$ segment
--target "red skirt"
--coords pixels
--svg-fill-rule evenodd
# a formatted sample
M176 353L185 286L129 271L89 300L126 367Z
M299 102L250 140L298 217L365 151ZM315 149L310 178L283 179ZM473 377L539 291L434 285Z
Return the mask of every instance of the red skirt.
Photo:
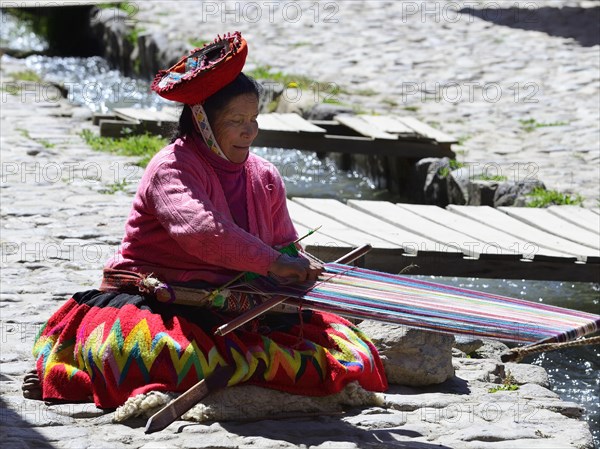
M374 346L362 332L348 321L336 315L307 311L291 314L266 314L251 329L239 329L223 337L215 336L213 331L233 317L210 309L161 303L142 295L91 290L74 294L48 321L38 335L33 351L36 358L38 375L41 380L43 400L92 401L100 408L116 408L130 397L153 390L183 392L220 366L229 365L236 367L228 386L246 383L298 394L318 396L339 392L348 382L357 381L364 388L371 391L386 391L387 383L381 361Z

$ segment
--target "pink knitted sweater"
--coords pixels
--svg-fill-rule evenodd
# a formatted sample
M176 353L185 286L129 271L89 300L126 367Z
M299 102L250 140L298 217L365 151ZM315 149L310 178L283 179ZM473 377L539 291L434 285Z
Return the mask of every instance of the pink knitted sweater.
M273 247L285 246L298 237L290 218L286 204L285 185L273 164L251 153L244 164L246 175L246 204L248 220L248 232L235 224L218 178L205 155L208 149L198 135L178 140L164 148L150 161L140 182L126 226L124 238L117 254L107 262L106 267L153 274L166 282L205 281L217 285L225 282L238 272L249 271L266 275L269 266L281 254Z

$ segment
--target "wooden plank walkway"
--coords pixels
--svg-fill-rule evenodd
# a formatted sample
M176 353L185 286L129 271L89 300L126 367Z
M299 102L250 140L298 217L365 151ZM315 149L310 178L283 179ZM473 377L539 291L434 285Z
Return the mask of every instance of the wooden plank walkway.
M531 225L575 243L596 249L600 249L600 241L598 238L598 234L582 227L573 222L562 219L558 216L544 209L531 208L525 207L520 208L506 207L500 207L499 210L505 212L509 215Z
M347 204L331 199L294 198L287 203L291 216L301 234L320 225L321 229L304 241L308 250L323 260L331 260L361 244L371 243L375 249L364 259L365 266L373 269L415 274L488 278L503 278L600 282L600 228L593 232L586 227L592 225L599 216L595 211L567 206L556 206L551 209L532 209L511 207L496 209L485 206L449 206L445 209L436 206L357 200L349 200ZM584 226L580 226L576 221L585 216Z
M395 205L446 227L462 233L471 238L467 245L480 257L511 254L524 259L534 259L538 256L563 258L567 257L574 259L570 254L543 248L537 254L530 242L518 238L502 231L441 208L424 205L404 204Z
M594 211L576 206L550 206L548 211L571 223L575 224L593 232L597 232L600 228L600 214L594 212Z
M117 108L113 109L114 114L119 118L136 123L155 122L159 122L178 123L180 112L180 108L172 107L164 107L160 111L156 111L148 109L136 108Z
M351 154L383 155L417 159L428 157L455 157L450 147L458 140L412 117L340 114L335 116L333 120L309 122L296 114L265 114L258 117L260 132L254 143L255 146L279 147L319 152L333 152ZM318 127L320 132L314 129L312 133L303 132L307 123ZM262 126L262 122L269 119L269 127ZM289 119L294 116L294 126L290 126ZM276 126L277 121L285 121L280 127ZM272 121L268 116L274 116Z
M372 121L370 122L360 115L335 115L335 120L360 134L360 135L374 139L398 140L398 135L389 133L375 126Z
M312 133L325 134L326 130L313 124L294 113L271 113L269 114L260 114L257 119L260 131L283 131L297 133L302 133L307 132Z
M20 0L10 1L0 1L0 8L35 8L58 7L83 6L89 6L103 4L116 4L115 0L66 0L54 1L50 0L46 1L36 0Z
M331 121L309 121L294 113L271 113L258 115L259 133L252 145L260 146L295 149L318 152L333 152L351 154L383 155L414 159L429 157L455 157L450 146L458 141L450 136L423 123L412 117L340 114ZM160 111L132 108L115 108L112 114L99 114L94 117L94 123L100 127L100 136L119 137L124 127L139 132L163 133L168 130L178 121L179 109L172 107L165 107Z
M510 234L527 241L540 248L552 248L561 252L575 256L581 261L586 261L588 257L594 258L599 256L599 251L586 246L575 243L568 240L545 231L536 226L533 226L519 219L512 217L505 212L511 209L520 209L518 208L503 209L503 211L487 206L472 208L468 206L463 206L449 205L449 209L485 224L495 229L504 231Z
M405 228L396 226L379 219L367 213L352 208L336 200L330 199L316 199L294 198L296 202L322 215L338 221L344 222L350 227L360 232L373 236L374 238L381 239L401 247L405 253L416 254L420 251L439 252L441 245L436 242ZM462 255L462 252L454 248L449 248L448 252Z

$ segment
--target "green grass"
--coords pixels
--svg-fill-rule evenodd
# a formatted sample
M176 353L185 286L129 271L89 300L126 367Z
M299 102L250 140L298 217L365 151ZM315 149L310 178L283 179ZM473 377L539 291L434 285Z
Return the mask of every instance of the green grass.
M49 141L45 139L37 139L37 143L38 142L46 148L52 148L56 146L56 144L52 143Z
M42 80L40 76L38 74L31 70L24 70L26 71L22 71L14 72L8 76L10 76L16 80L20 81L41 82Z
M131 28L126 36L127 41L131 44L133 48L138 48L138 43L139 35L146 31L146 28L138 27L137 24ZM133 73L140 75L141 73L141 58L139 54L132 62ZM131 4L125 3L125 7L119 7L129 13L127 9ZM135 6L132 8L135 10Z
M488 389L488 393L494 393L500 391L514 391L519 389L519 385L516 384L516 380L508 369L506 377L501 385Z
M333 98L324 98L322 102L323 103L325 104L329 104L342 105L342 104L338 99L331 97Z
M454 159L449 160L449 166L445 166L440 168L439 171L439 175L443 178L445 178L449 176L451 172L457 169L461 168L465 166L465 164Z
M514 391L519 389L519 385L510 384L512 385L502 385L490 388L488 391L490 393L494 393L500 391Z
M268 113L272 113L276 112L278 105L278 101L276 100L272 100L274 101L270 101L267 106L267 111Z
M457 141L457 145L464 145L466 141L472 138L474 136L470 135L462 135L458 137Z
M211 40L195 39L189 39L188 42L191 45L195 48L203 48L205 44L208 44L212 42Z
M258 66L254 69L244 73L258 80L270 80L283 86L283 88L297 88L306 93L317 97L323 95L325 96L324 102L337 104L336 95L342 92L339 86L332 82L323 82L317 81L309 77L302 75L287 74L280 71L274 71L271 66L266 65L264 66Z
M97 5L97 8L102 9L119 8L120 6L120 2L116 2L112 3L100 3Z
M385 98L381 100L383 104L384 104L390 107L390 108L394 108L398 106L398 102L391 98Z
M283 77L283 72L274 72L271 70L271 66L257 66L256 68L250 71L244 72L248 75L254 78L259 79L272 79L276 76L279 77Z
M532 192L527 195L530 199L527 203L528 207L544 208L553 205L582 205L584 200L582 196L578 194L574 196L554 190L547 190L541 187L536 187Z
M16 96L16 95L20 94L22 90L21 86L19 86L14 84L4 83L6 84L0 87L0 91L5 92L10 95Z
M532 132L539 128L545 127L562 126L569 124L566 122L539 122L532 118L530 119L523 119L519 120L521 126L525 132Z
M164 137L148 134L136 135L118 138L110 138L97 136L89 130L83 130L81 135L88 145L95 150L122 155L140 157L136 165L145 167L156 152L165 146L169 142Z
M113 8L118 9L128 14L128 18L131 18L138 12L139 8L135 3L131 2L113 2L111 3L101 3L94 6L100 9L109 9ZM160 15L165 15L163 14L157 14Z
M472 178L476 180L492 181L501 182L509 180L506 176L502 175L491 175L483 174L483 173Z
M369 88L365 89L359 89L355 91L354 90L354 94L361 96L374 96L378 94L378 92L372 89L367 89Z
M280 71L273 71L271 66L259 66L246 73L250 76L257 79L267 79L281 84L285 87L297 87L302 89L306 89L312 86L318 86L317 82L309 77L301 75L286 74Z
M131 29L131 31L126 35L127 40L131 43L133 47L137 47L138 38L140 34L146 31L146 29L144 28L139 28L136 26Z
M412 112L416 112L420 109L419 108L418 106L406 106L401 109Z
M21 128L16 128L16 130L20 133L22 137L24 137L28 139L31 139L30 135L28 130Z
M106 185L102 193L109 194L114 194L117 192L121 191L125 191L128 184L127 179L126 180L125 178L120 181L119 181L112 183Z
M33 139L30 134L28 130L21 128L16 128L14 129L20 133L22 137L32 140L39 143L46 148L52 148L56 146L56 144L51 142L46 139L41 138L39 139Z

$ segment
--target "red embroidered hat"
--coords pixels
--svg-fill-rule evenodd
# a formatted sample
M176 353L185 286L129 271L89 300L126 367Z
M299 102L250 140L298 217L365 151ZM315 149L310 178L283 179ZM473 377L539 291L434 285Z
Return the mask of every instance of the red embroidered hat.
M211 45L206 43L204 47L192 50L188 56L184 56L173 66L167 70L160 70L152 82L151 89L158 93L163 98L191 105L201 103L206 99L234 80L242 70L247 56L247 44L239 31L222 36L218 36Z

